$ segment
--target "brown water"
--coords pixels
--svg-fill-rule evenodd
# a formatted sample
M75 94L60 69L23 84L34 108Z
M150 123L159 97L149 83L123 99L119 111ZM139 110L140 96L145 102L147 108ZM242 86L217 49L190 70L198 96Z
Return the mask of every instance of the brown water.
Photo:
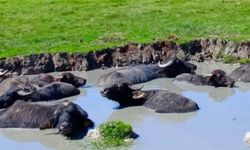
M180 114L157 114L143 107L131 107L119 110L115 109L118 104L100 96L99 89L94 86L96 79L102 74L110 70L96 70L85 73L77 72L75 73L88 78L88 85L82 89L82 94L76 97L70 98L73 100L89 113L89 117L95 122L97 126L101 123L110 120L122 120L128 123L132 124L135 132L141 136L132 145L126 149L145 150L163 150L167 149L174 150L190 149L197 150L244 150L249 149L249 145L243 142L243 137L246 131L250 131L250 84L242 83L237 83L238 88L219 88L195 86L187 83L172 82L172 79L157 79L137 86L144 85L144 89L166 89L183 95L192 99L197 102L201 109L197 112ZM40 131L36 129L0 129L0 139L1 149L6 150L10 149L13 150L17 149L34 150L52 149L67 150L90 149L90 146L86 139L76 140L68 140L63 136L55 134L56 130L50 130ZM219 63L199 63L197 73L209 74L213 69L221 68L230 73L238 65L226 65Z

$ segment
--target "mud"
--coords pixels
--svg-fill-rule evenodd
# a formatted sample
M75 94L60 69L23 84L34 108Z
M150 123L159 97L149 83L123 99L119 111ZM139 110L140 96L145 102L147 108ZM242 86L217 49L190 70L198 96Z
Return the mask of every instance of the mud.
M4 58L0 59L0 68L10 70L15 72L27 74L34 74L51 72L58 71L84 71L96 69L100 68L105 69L105 68L119 66L119 67L134 64L145 64L156 63L159 61L164 61L175 54L178 57L183 60L190 60L198 62L209 61L221 61L221 56L225 55L229 55L238 58L250 58L250 42L243 42L239 43L235 42L218 39L198 39L186 43L178 44L176 42L167 40L165 41L159 41L145 44L131 43L123 46L103 49L86 53L68 53L64 52L53 54L48 53L40 54L34 54L27 56L18 56L10 58Z

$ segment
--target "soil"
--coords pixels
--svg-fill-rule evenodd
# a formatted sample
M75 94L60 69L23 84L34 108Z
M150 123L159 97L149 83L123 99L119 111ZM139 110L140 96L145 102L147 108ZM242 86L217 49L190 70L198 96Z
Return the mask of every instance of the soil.
M120 67L135 64L147 64L156 63L159 61L163 61L174 55L183 60L188 61L190 60L199 62L208 61L221 61L220 56L223 55L229 55L233 56L237 58L250 58L250 41L246 42L235 42L218 39L198 39L182 44L178 44L173 41L159 41L152 43L144 44L132 43L119 47L108 48L96 51L92 51L87 53L68 53L66 52L54 54L46 53L38 54L34 54L27 56L18 56L10 58L4 58L0 59L0 68L9 70L14 72L26 74L32 74L45 73L59 71L84 71L96 69L101 68L113 67L118 66Z

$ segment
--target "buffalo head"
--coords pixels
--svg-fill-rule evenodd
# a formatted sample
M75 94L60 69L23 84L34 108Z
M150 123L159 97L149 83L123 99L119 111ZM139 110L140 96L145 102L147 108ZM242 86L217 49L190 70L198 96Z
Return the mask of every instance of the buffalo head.
M130 87L126 84L120 84L118 85L114 85L110 87L106 88L104 88L101 92L102 96L107 97L109 99L113 100L117 102L121 105L142 105L144 101L145 95L146 94L142 91L139 90L142 88L138 89L134 89Z
M73 103L66 100L61 104L63 105L59 105L54 112L53 117L48 120L49 121L45 123L40 126L40 129L44 129L48 128L55 127L60 131L58 132L66 136L69 136L90 127L91 129L94 125L94 123L89 119L88 118L88 114L79 106Z
M36 88L31 84L27 78L13 77L14 78L9 78L4 80L0 85L0 109L3 108L9 107L11 105L17 100L20 99L22 99L23 95L29 95L33 92L36 91Z
M162 69L159 71L159 75L162 77L168 77L172 78L175 77L180 74L185 73L190 73L194 74L197 67L197 66L191 63L183 61L177 58L178 57L174 57L167 60L167 62L163 64L162 65L159 61L158 66Z
M227 76L225 72L219 69L213 71L211 76L208 78L208 82L214 86L217 87L233 87L235 82L235 81L228 76Z
M58 81L63 82L64 82L74 85L75 87L79 87L85 85L86 83L86 79L73 75L72 73L66 72L67 73L62 73L61 76L60 80Z

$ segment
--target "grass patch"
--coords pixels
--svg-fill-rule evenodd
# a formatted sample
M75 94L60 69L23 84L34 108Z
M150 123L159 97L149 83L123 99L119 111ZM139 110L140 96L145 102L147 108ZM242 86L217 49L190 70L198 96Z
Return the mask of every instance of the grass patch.
M158 40L173 35L179 38L178 42L184 42L202 37L207 38L220 38L238 41L249 40L250 34L250 0L191 0L193 1L182 0L89 0L0 0L0 57L6 57L20 55L26 55L34 53L67 51L65 52L86 52L90 50L95 50L108 47L122 45L128 42L137 42L141 43L150 42L154 39Z
M250 58L241 58L231 55L230 55L219 53L217 57L217 59L221 59L224 63L230 63L231 64L236 63L243 64L250 63Z
M223 58L223 62L226 63L238 63L239 59L240 58L230 55L224 55Z
M94 146L97 148L103 148L114 147L123 146L127 146L129 143L125 141L124 140L130 137L133 133L131 125L123 123L122 121L113 121L105 123L104 123L99 126L99 130L100 132L101 138L96 141L93 142Z
M242 64L250 63L250 58L243 58L245 59L241 59L240 58L239 63Z

